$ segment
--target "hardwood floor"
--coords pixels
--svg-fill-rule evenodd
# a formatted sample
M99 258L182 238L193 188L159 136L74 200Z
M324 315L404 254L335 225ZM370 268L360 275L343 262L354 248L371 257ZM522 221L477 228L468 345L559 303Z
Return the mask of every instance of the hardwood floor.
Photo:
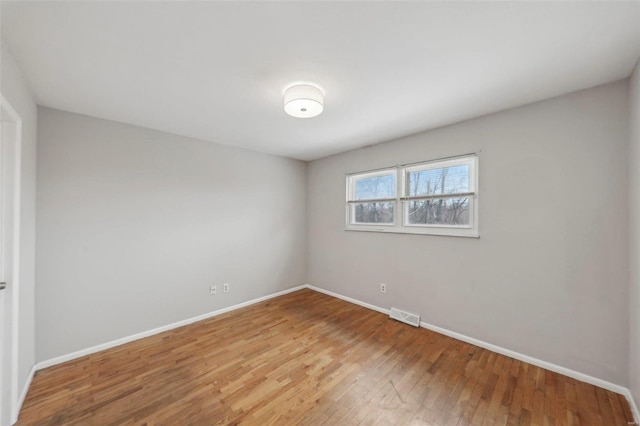
M294 293L39 371L33 381L19 419L18 425L117 425L142 424L175 425L244 424L267 425L301 424L354 425L358 424L403 425L473 425L518 424L553 425L578 424L626 425L634 421L627 402L622 396L424 329L417 329L390 319L385 315L309 290L302 290Z

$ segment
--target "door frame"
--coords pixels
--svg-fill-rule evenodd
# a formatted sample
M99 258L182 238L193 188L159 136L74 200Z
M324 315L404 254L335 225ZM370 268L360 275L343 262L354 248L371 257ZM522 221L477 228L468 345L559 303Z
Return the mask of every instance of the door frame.
M13 143L14 156L10 160L13 174L11 183L13 187L12 211L13 221L11 225L12 231L12 269L11 280L12 291L11 310L12 322L9 354L10 358L10 387L9 416L11 424L16 423L19 415L19 407L23 401L18 400L23 398L18 391L18 367L19 353L18 349L19 339L19 319L20 267L20 234L21 190L21 166L22 144L22 120L20 116L4 96L0 92L0 121L4 112L9 117L9 121L15 125L15 135L8 143ZM0 203L4 204L4 199Z

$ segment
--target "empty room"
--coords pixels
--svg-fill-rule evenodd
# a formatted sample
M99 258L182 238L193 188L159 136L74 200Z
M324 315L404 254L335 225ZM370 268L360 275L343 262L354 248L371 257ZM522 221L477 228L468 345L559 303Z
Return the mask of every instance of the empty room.
M0 425L639 425L640 395L640 1L12 1L0 0Z

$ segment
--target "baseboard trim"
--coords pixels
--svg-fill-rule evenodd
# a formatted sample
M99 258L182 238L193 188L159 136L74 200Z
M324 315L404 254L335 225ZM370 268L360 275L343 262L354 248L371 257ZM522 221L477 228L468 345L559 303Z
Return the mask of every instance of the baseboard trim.
M31 368L28 376L22 391L19 397L17 404L16 411L12 413L11 424L17 423L18 417L25 400L32 381L36 371L36 365L31 367Z
M384 314L389 315L391 310L386 309L355 299L321 288L308 284L307 283L306 288L343 300L366 308L377 311Z
M625 396L628 400L631 408L635 417L636 422L640 422L640 415L637 407L629 389L619 385L567 368L542 360L508 349L449 330L423 321L419 322L421 327L483 348L560 374L579 380ZM345 301L389 315L390 310L383 308L315 286L307 284L307 288Z
M631 408L636 422L636 424L640 423L640 411L630 390L625 388L625 390L624 394L629 402Z
M78 358L95 353L150 336L154 335L190 324L248 306L280 296L306 288L306 284L294 287L224 308L159 327L94 346L39 362L35 366L35 371L40 370Z
M548 370L588 383L619 394L624 394L628 389L622 386L564 367L542 360L499 346L486 342L446 329L421 321L421 327L443 334L448 336L489 350Z

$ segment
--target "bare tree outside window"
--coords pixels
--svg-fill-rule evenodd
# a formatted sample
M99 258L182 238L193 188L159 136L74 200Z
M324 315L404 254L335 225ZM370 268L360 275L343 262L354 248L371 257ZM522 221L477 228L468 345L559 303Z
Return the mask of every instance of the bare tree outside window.
M361 178L355 181L355 189L354 200L372 200L381 199L381 201L371 201L359 203L352 206L354 210L354 219L355 223L373 224L390 224L394 222L395 206L395 201L382 201L382 200L396 197L396 181L395 174L387 174L385 175Z
M429 199L408 201L408 220L410 224L460 225L467 225L469 221L469 201L467 197L452 198L434 198L440 195L450 195L460 193L465 193L469 191L469 165L459 165L450 167L417 171L408 173L409 197L415 197L434 196Z
M355 223L379 223L388 224L394 222L394 202L382 202L378 203L374 202L370 203L355 204Z

